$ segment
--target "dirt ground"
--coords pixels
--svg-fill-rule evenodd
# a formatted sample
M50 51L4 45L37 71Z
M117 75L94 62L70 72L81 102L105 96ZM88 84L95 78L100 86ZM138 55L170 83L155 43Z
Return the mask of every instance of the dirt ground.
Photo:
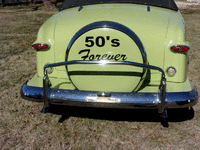
M51 113L43 114L39 112L44 104L23 100L20 96L20 90L23 83L33 77L36 72L36 52L32 50L31 45L35 40L39 28L48 18L58 11L47 11L43 9L42 5L33 5L31 6L10 6L0 9L0 92L0 149L200 149L200 103L194 106L189 113L183 110L173 110L169 111L169 127L166 128L161 125L157 111L151 110L134 110L112 109L99 109L56 106L50 108ZM193 87L195 85L199 93L200 93L200 30L200 6L193 6L180 10L185 20L187 39L190 43L191 50L189 52L190 63L188 72L188 76Z

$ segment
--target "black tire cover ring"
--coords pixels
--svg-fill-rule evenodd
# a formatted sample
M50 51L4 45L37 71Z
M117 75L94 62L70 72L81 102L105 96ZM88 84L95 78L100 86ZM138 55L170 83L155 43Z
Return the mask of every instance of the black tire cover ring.
M143 64L147 64L147 58L145 50L141 41L139 38L132 30L125 26L116 22L108 21L98 21L100 22L95 22L85 26L82 28L74 35L69 44L66 51L66 61L68 61L68 56L70 49L75 41L76 41L76 39L86 32L93 29L100 28L110 28L118 30L124 33L130 37L136 44L140 50L143 60Z

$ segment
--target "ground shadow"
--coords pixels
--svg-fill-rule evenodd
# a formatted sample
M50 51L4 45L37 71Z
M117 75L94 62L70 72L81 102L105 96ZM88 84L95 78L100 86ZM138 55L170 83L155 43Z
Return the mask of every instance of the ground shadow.
M51 105L49 109L49 113L60 115L62 115L62 116L58 122L62 122L66 120L70 117L77 117L95 119L105 120L120 121L139 122L162 122L162 119L161 119L159 114L158 114L157 110L143 109L118 109L98 108L93 108L79 107L65 106ZM190 109L184 108L180 109L171 109L167 111L168 113L168 122L180 122L188 120L191 120L194 116L194 112L193 108Z

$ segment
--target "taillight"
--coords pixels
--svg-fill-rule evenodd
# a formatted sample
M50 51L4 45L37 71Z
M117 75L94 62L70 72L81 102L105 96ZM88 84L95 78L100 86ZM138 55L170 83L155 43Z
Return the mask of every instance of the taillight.
M39 43L35 43L37 44L33 44L32 47L33 49L38 50L44 50L49 48L49 45L47 44Z
M171 47L171 50L178 52L187 52L190 48L190 47L183 45L175 45Z

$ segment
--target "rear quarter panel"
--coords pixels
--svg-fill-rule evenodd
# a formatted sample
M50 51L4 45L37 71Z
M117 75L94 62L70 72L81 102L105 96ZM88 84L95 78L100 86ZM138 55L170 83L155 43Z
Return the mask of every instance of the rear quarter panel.
M168 77L167 75L167 81L178 82L184 82L186 79L186 75L188 64L188 58L187 53L183 52L185 53L174 52L169 48L174 45L185 45L189 46L189 44L185 39L185 27L183 19L179 11L178 12L171 16L170 19L168 30L166 35L165 52L164 67L165 71L170 66L171 66L175 67L177 72L173 77Z

